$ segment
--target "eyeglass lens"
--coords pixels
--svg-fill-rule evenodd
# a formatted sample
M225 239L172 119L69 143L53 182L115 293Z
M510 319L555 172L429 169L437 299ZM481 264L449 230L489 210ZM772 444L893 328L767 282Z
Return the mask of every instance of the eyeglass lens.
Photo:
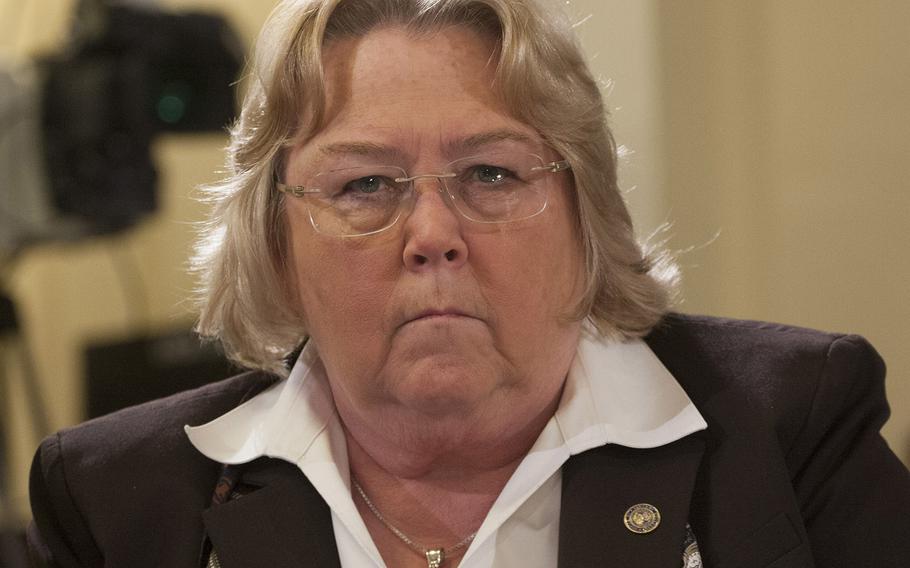
M467 219L480 223L498 223L522 220L538 214L546 207L548 173L541 158L533 154L504 152L467 157L452 162L441 172L428 175L439 178L446 193L459 213ZM313 176L307 183L311 221L319 232L340 236L354 236L374 233L388 228L407 212L413 202L415 181L402 168L381 165L328 169Z

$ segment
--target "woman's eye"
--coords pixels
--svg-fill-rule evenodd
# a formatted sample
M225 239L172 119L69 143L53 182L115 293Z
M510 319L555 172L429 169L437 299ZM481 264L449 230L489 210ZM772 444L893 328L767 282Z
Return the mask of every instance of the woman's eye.
M500 167L487 165L480 165L475 168L475 175L479 181L492 184L498 183L513 176L509 170Z
M345 184L341 193L351 192L365 194L369 194L374 193L382 189L386 183L385 177L377 176L367 176L353 180Z

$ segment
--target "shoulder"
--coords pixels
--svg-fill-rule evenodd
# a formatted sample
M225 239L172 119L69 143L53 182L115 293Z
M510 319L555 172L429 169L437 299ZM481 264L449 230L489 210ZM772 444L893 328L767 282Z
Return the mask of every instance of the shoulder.
M862 337L850 334L826 332L808 328L772 322L734 319L697 315L669 313L658 325L647 339L649 343L657 344L659 348L669 348L671 344L701 352L709 352L746 358L753 356L764 356L774 361L776 354L791 359L800 355L811 356L823 355L833 344L840 340L855 344L865 350L875 352Z
M30 492L36 530L32 544L39 554L55 558L64 565L70 565L63 559L72 558L74 564L91 566L129 552L128 542L140 542L155 538L174 544L157 565L184 565L176 556L193 550L201 537L201 510L207 506L221 466L196 451L189 442L182 427L210 421L234 407L244 399L276 383L278 377L256 372L250 372L200 388L119 411L61 431L45 439L35 455L30 478Z
M884 364L874 348L863 338L856 335L825 332L777 323L677 314L669 314L646 340L653 350L700 408L708 407L713 399L722 395L725 400L742 402L753 412L765 414L775 425L785 446L797 436L810 416L820 418L826 410L835 415L838 409L827 404L839 398L844 405L852 398L865 397L877 400L884 406Z
M760 384L765 395L773 397L777 389L786 386L788 391L795 386L795 382L811 383L819 379L830 367L833 357L840 363L856 360L884 370L881 360L874 348L860 335L832 333L778 323L678 314L668 314L645 340L667 366L679 371L681 382L686 381L693 372L702 375L702 382L711 379L723 381L745 382L756 386ZM691 385L696 392L699 385Z
M102 452L110 456L102 463L109 463L114 456L123 455L133 458L146 453L157 453L161 458L170 449L187 444L183 426L188 424L193 425L209 421L237 406L243 399L268 387L279 379L274 376L259 372L248 372L225 380L171 396L124 409L63 430L48 439L61 446L61 452L70 459ZM92 464L98 460L88 460Z
M711 486L703 491L724 495L705 502L741 501L747 494L760 495L767 503L770 495L779 495L784 484L772 481L774 471L787 472L789 487L808 534L816 564L821 566L846 565L901 566L910 550L906 536L910 527L910 473L894 454L879 433L890 413L884 390L885 365L868 341L856 335L829 333L772 323L730 320L672 314L646 340L690 396L708 423L705 468L711 468Z

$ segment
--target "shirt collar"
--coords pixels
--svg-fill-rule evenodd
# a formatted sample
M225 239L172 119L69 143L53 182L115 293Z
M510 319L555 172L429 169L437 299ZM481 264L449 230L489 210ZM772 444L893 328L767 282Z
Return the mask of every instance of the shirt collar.
M185 430L191 442L201 453L218 462L232 464L245 463L263 456L281 458L293 463L299 463L331 422L337 419L335 407L322 364L312 343L308 342L299 356L287 379L278 383L216 419L200 426L185 426Z
M574 454L609 443L635 448L649 448L667 444L706 427L706 423L683 389L642 340L614 341L601 339L586 330L580 341L577 354L567 378L560 403L554 418L569 453ZM192 444L207 457L222 463L245 463L264 456L278 458L303 466L314 443L338 418L322 364L312 343L308 343L301 353L288 378L209 423L185 429ZM333 439L326 447L334 454L344 453L344 443ZM334 462L340 466L347 463L346 455L336 455ZM333 459L329 456L310 456L318 460Z
M579 344L578 352L570 370L555 418L566 444L572 455L609 443L635 448L653 448L670 443L694 432L704 430L707 424L686 393L649 347L642 340L610 341L596 337L589 330L585 330Z

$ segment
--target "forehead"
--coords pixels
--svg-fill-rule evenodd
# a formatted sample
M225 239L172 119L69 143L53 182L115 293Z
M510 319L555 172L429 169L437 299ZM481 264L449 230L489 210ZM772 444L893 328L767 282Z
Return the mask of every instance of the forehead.
M519 141L537 139L534 130L514 119L493 88L498 54L495 43L469 29L457 26L416 34L400 27L385 27L374 30L362 37L334 41L325 47L323 61L326 81L327 117L324 128L305 144L304 153L311 154L325 148L365 148L371 145L395 147L406 153L425 152L432 148L440 153L457 152L464 141L475 142L479 139Z
M442 94L437 86L458 86L459 93L463 90L481 99L495 99L491 88L497 59L497 50L494 42L463 26L448 26L435 31L413 32L399 26L384 26L371 31L364 36L333 41L325 46L323 58L329 101L336 103L336 107L388 101L393 93L416 89L421 95Z

